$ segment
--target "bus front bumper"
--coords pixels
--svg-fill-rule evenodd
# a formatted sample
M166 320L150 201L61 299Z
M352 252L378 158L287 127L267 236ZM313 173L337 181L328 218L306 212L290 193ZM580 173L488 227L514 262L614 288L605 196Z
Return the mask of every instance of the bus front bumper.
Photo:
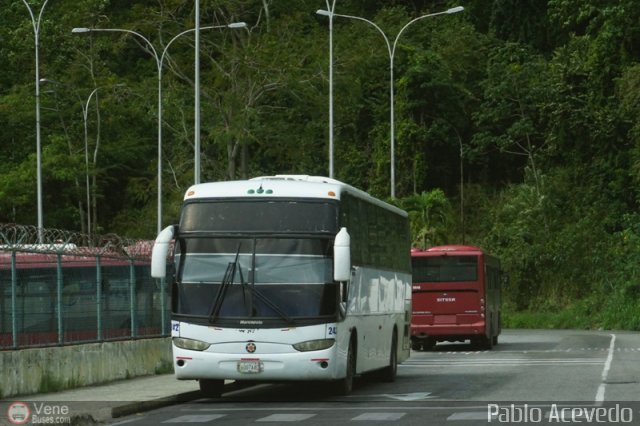
M431 337L437 338L450 336L469 337L477 336L485 334L485 321L481 320L473 323L459 324L411 324L411 334L412 340Z
M184 350L173 345L174 367L176 378L181 380L196 379L213 379L263 381L292 381L315 380L323 381L340 379L339 371L344 375L345 365L339 365L335 344L332 348L319 351L280 353L275 354L251 353L221 353L202 351Z

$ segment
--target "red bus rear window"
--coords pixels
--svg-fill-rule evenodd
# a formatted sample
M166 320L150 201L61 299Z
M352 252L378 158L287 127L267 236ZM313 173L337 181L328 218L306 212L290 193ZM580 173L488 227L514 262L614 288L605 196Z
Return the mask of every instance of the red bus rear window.
M412 257L412 265L413 283L438 282L454 282L477 281L478 277L478 271L477 264L478 260L476 256L438 256Z

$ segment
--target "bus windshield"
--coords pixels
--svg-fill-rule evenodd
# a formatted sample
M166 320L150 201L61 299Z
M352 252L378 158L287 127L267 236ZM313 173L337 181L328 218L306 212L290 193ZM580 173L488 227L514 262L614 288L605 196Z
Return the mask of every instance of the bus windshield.
M478 277L478 269L477 265L478 259L476 256L456 256L444 255L442 256L427 256L423 257L417 256L412 257L413 283L446 282L464 282L477 281Z
M250 318L281 318L289 320L298 317L314 317L334 315L337 304L337 290L332 278L331 240L326 238L198 238L182 237L178 241L175 259L176 263L178 296L175 314L206 317L213 319Z

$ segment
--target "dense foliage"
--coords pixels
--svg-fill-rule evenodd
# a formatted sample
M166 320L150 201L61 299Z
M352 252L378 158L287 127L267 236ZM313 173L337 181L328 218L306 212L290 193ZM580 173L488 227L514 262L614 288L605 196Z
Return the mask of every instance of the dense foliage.
M457 3L440 0L335 0L335 13L375 21L394 47L396 202L411 212L415 245L464 242L479 245L500 256L510 279L505 292L511 312L544 311L547 325L640 328L640 216L637 212L640 163L640 11L632 0L461 0ZM162 193L164 225L175 222L182 194L194 179L194 33L173 37L194 27L194 1L47 0L39 27L40 93L44 226L96 233L113 232L135 238L152 238L156 231L158 136L158 64L151 47L162 60ZM314 12L333 6L333 0L200 0L201 26L219 26L244 20L248 27L203 29L201 36L201 181L233 179L275 173L328 175L329 107L329 19ZM335 177L384 198L390 194L390 54L379 31L362 20L333 16ZM36 224L35 26L45 0L26 0L34 14L33 22L23 0L4 0L0 12L0 222ZM430 17L403 27L413 19L459 5L466 7L463 13ZM139 36L123 31L72 34L72 27L134 30Z

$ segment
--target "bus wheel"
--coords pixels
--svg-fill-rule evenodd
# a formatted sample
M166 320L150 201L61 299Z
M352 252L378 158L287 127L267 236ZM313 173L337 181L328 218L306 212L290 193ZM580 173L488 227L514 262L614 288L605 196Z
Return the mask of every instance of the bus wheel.
M491 350L493 347L493 338L491 337L486 337L484 340L484 349L489 350Z
M397 334L394 328L391 344L391 350L390 354L389 365L380 371L380 377L382 381L387 382L393 382L396 380L397 370Z
M337 394L342 395L346 395L350 394L353 388L353 384L354 380L356 364L356 357L354 340L353 336L350 341L347 354L346 365L346 374L344 378L338 380L335 384L335 390Z
M199 382L200 392L203 397L210 398L218 398L222 395L224 387L224 380L220 379L200 379Z
M489 329L488 336L482 336L481 340L483 349L487 350L491 350L493 347L494 340L493 335L493 331L491 327L489 327Z

